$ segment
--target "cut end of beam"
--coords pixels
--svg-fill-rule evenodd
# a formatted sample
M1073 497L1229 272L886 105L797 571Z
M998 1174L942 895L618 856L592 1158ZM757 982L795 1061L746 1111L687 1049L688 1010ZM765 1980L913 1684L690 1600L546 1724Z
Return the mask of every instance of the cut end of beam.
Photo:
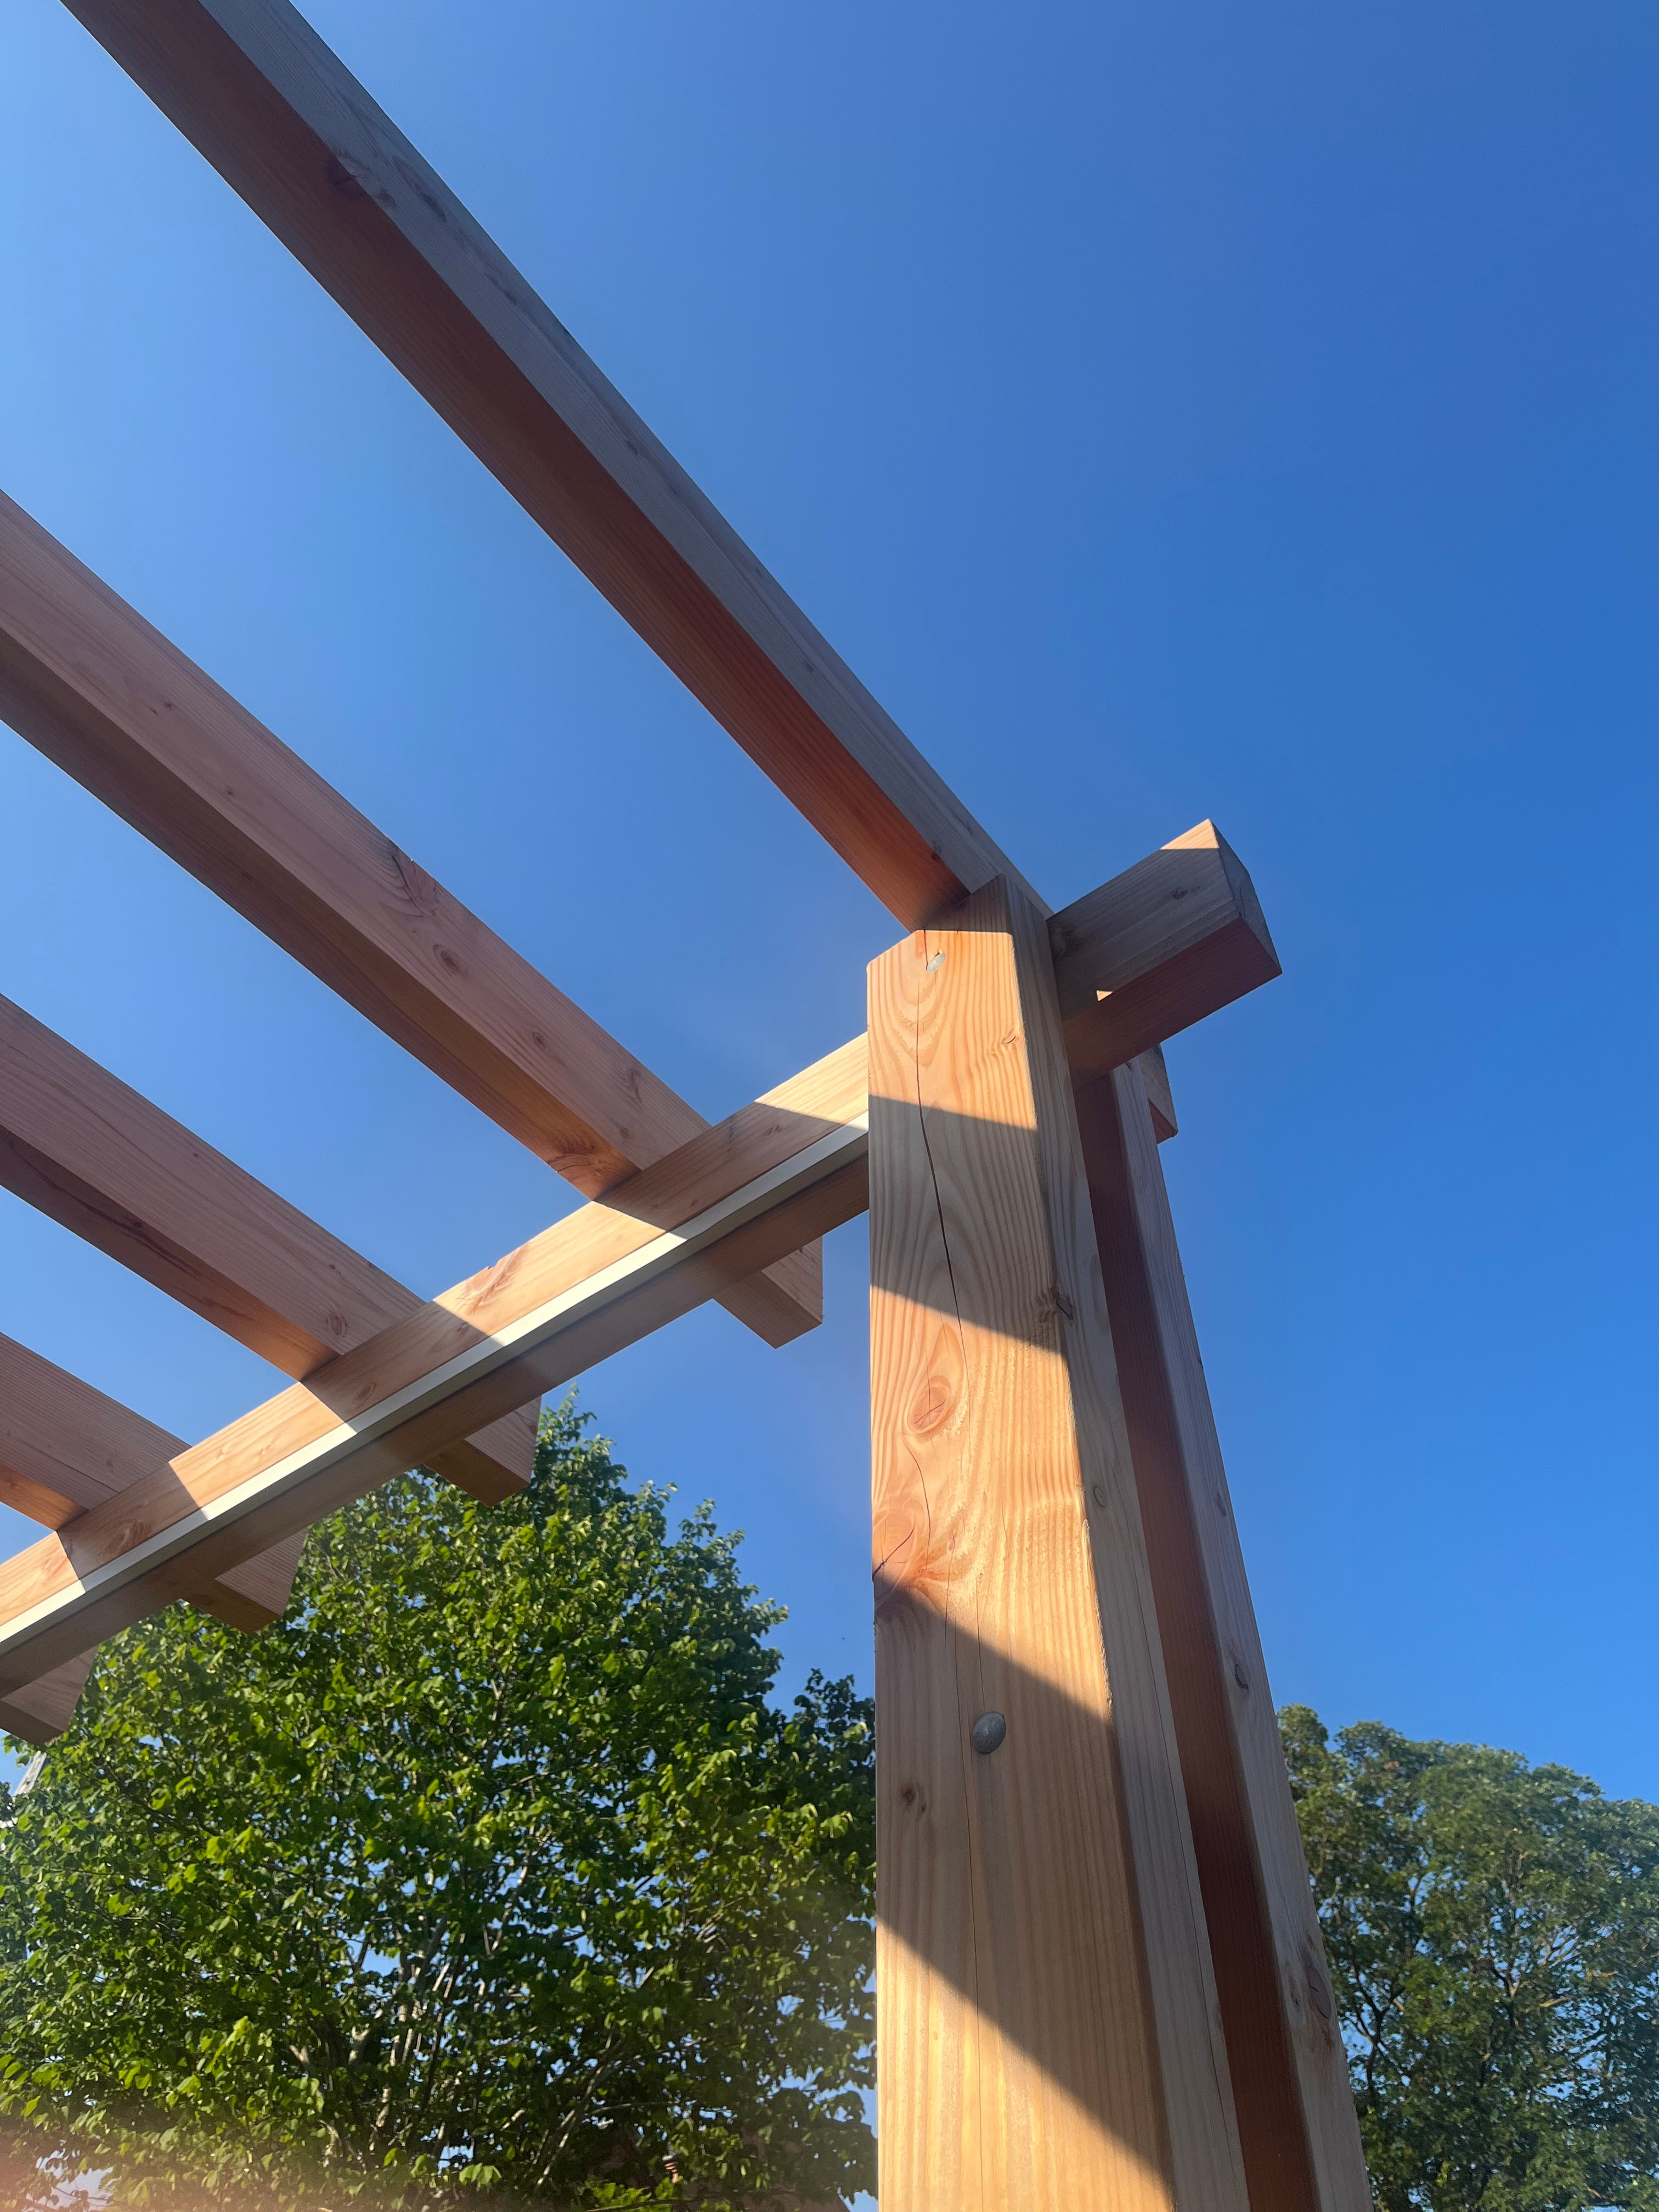
M1068 1059L1074 1076L1083 1079L1126 1063L1282 972L1251 878L1212 823L1206 821L1050 918L1048 931Z
M96 1649L66 1661L34 1680L11 1690L0 1702L0 1729L38 1747L44 1747L63 1734L73 1717L81 1692L88 1677L96 1656Z

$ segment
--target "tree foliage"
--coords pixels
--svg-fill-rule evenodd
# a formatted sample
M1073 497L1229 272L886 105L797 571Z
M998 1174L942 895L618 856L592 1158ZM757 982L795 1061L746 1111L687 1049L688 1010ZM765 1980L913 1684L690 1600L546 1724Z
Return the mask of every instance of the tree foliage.
M1414 1741L1372 1723L1330 1736L1310 1709L1291 1706L1281 1717L1282 1733L1350 2052L1368 2159L1382 2212L1584 2212L1588 2207L1659 2208L1659 1807L1606 1800L1593 1783L1559 1766L1530 1767L1516 1754L1478 1746Z
M781 1615L744 1586L705 1508L671 1535L660 1492L636 1489L568 1411L545 1421L534 1482L524 1498L487 1510L422 1473L388 1486L313 1532L289 1613L251 1639L175 1607L107 1646L76 1722L0 1831L0 2056L10 2103L130 2196L182 2169L244 2197L331 2204L369 2185L422 2208L494 2191L557 2206L754 2205L868 2186L872 2160L860 2089L869 2081L872 1781L870 1716L846 1684L814 1680L787 1716L768 1702L778 1661L764 1639Z

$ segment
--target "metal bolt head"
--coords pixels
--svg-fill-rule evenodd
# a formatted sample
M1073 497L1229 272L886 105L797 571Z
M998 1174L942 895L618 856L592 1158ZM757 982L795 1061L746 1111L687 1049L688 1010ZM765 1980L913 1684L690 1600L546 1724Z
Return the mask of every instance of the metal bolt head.
M983 1757L996 1752L1004 1741L1006 1734L1006 1722L1001 1712L989 1711L980 1716L970 1730L970 1741L975 1752Z

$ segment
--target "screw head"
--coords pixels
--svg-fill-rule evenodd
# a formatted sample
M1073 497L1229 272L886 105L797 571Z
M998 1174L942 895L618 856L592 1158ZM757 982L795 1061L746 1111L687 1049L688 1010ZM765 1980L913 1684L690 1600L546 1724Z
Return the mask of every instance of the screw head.
M996 1751L1004 1741L1006 1733L1006 1721L1000 1712L990 1711L980 1716L970 1730L970 1741L975 1751L981 1756L987 1756Z

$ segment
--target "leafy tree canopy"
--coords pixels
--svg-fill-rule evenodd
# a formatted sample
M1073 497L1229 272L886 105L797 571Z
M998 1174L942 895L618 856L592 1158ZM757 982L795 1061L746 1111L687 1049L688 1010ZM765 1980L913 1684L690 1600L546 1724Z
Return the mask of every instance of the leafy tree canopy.
M69 2163L114 2167L118 2194L134 2197L181 2167L241 2198L333 2204L374 2180L410 2207L497 2191L562 2207L751 2206L870 2186L872 2148L859 2091L869 2081L872 1809L871 1717L846 1684L814 1680L787 1716L768 1702L778 1661L764 1639L781 1614L744 1586L705 1508L670 1534L661 1493L627 1487L621 1470L568 1410L545 1420L532 1487L490 1510L417 1473L353 1505L311 1534L295 1603L280 1624L247 1638L175 1607L108 1645L73 1724L27 1793L0 1806L0 2056L11 2112L51 2127Z
M1290 1706L1280 1725L1351 2055L1368 2160L1382 2212L1583 2212L1590 2207L1659 2208L1659 1807L1606 1800L1593 1783L1559 1766L1530 1767L1516 1755L1480 1746L1413 1741L1370 1723L1329 1736L1311 1710Z

